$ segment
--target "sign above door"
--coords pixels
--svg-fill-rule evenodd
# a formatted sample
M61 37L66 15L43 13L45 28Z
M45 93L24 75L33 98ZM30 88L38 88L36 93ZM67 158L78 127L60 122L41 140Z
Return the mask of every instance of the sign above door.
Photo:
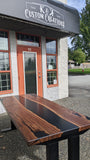
M46 4L37 3L33 2L28 2L30 1L26 2L25 16L28 20L32 18L32 19L37 20L40 22L44 23L46 26L46 24L49 25L57 26L61 28L64 28L65 24L63 12L62 14L54 8L51 7Z
M5 27L4 22L8 27L9 25L11 30L14 29L14 25L16 27L17 26L16 30L20 29L21 26L21 29L23 25L23 28L25 23L26 24L35 25L35 26L43 29L47 28L56 30L59 33L66 33L70 35L71 34L78 34L79 32L79 26L80 22L79 15L78 11L74 8L70 7L67 5L56 0L17 0L9 0L7 4L6 1L7 0L4 0L0 2L0 18L1 22L0 23L0 27ZM19 26L19 22L24 24ZM16 23L16 26L15 25Z

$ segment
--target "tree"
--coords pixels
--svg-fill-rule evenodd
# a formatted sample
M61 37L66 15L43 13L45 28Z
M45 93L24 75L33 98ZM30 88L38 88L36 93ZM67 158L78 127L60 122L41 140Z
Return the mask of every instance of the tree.
M86 4L90 4L90 0L86 0Z
M73 56L74 61L79 64L83 63L84 61L85 63L85 59L86 57L83 51L79 48L78 49L74 51Z
M71 42L73 46L74 51L75 50L79 48L81 48L84 53L88 55L90 55L90 3L87 2L86 5L87 6L83 9L81 14L80 15L80 34L75 36L75 37L72 38L72 42Z
M73 52L71 48L68 48L68 58L69 60L73 60Z

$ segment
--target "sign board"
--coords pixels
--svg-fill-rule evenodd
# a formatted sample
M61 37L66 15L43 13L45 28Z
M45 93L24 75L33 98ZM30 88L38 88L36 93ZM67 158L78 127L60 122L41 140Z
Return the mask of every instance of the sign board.
M36 24L40 25L40 27L47 26L51 27L55 29L59 29L61 33L62 32L70 33L74 33L78 34L79 32L79 23L80 23L78 11L75 9L68 6L67 5L60 2L56 0L18 0L8 0L8 4L6 1L7 0L0 0L0 13L1 17L3 15L17 19L28 21L34 24Z
M46 4L44 4L33 2L26 2L25 16L28 20L32 18L32 19L37 20L39 21L37 22L41 22L45 24L46 25L59 26L57 27L64 28L65 24L64 19L64 15L62 14L58 11L51 7Z

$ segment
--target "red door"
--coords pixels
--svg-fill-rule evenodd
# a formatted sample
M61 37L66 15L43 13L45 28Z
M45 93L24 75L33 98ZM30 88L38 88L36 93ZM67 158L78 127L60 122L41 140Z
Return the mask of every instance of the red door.
M43 92L42 79L42 60L41 49L39 48L23 46L18 46L17 49L17 55L18 71L18 76L19 90L19 94L32 93L34 93L40 96L43 96Z

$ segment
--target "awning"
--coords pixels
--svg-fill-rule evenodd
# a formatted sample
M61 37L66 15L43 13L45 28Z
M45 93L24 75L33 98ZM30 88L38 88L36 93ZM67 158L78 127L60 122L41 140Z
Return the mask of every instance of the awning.
M35 33L35 30L37 30L38 34L49 35L47 34L52 34L52 30L53 32L53 34L59 36L63 37L71 35L79 34L80 23L78 11L74 8L68 6L58 1L54 0L18 0L8 0L6 3L6 0L4 0L0 2L0 28L18 31L27 32L25 31L29 32L31 31Z

